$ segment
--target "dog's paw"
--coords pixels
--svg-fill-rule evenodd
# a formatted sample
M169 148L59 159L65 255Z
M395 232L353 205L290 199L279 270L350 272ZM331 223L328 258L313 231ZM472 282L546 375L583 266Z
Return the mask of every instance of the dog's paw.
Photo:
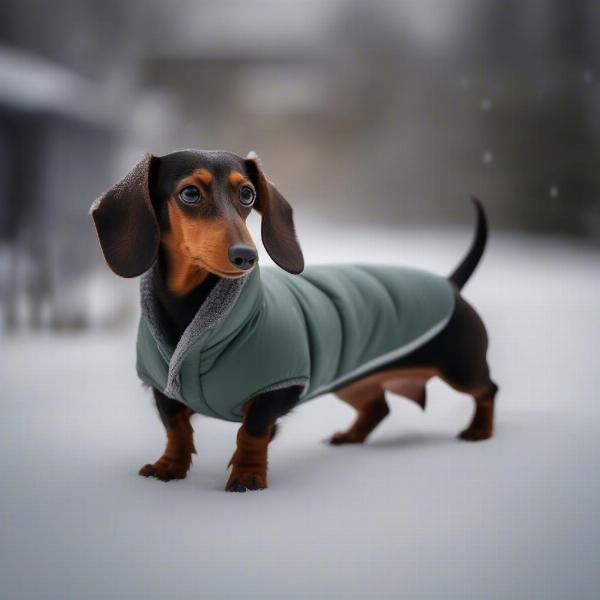
M349 432L336 432L329 440L329 444L332 445L358 444L364 443L364 439L357 437L356 435Z
M185 478L190 466L184 463L173 462L162 459L153 464L147 464L139 470L139 475L146 477L153 477L159 480L167 482L172 480Z
M266 489L267 487L267 481L266 472L264 472L253 470L238 470L234 468L226 485L226 491L233 492L246 492L248 489L252 491Z
M458 436L459 439L466 441L480 441L488 439L492 437L493 431L489 428L468 428L461 432Z

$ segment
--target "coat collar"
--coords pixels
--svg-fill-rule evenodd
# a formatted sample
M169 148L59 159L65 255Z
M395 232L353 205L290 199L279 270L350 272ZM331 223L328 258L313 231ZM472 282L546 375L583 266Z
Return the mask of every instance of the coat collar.
M143 275L140 282L141 308L142 317L146 322L162 356L169 366L167 385L163 393L169 397L180 398L180 371L184 361L194 346L210 332L212 345L216 344L245 322L251 315L262 297L259 270L257 266L252 272L237 279L221 278L215 285L184 332L174 348L167 340L160 314L157 293L158 278L160 277L158 264L156 262L152 268ZM235 309L231 324L225 322L235 306ZM237 302L244 288L244 302Z

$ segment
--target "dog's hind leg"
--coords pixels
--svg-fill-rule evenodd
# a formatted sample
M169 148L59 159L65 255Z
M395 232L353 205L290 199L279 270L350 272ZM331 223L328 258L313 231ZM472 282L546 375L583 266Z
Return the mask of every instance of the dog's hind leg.
M456 310L445 331L431 345L435 348L428 353L436 358L435 363L438 367L440 377L456 390L469 394L473 397L475 404L475 412L469 427L459 434L460 440L477 441L488 439L493 435L494 425L494 404L498 387L491 378L487 359L488 339L484 324L474 309L462 297L457 296Z
M147 464L139 470L139 474L145 477L152 477L164 481L169 481L175 479L184 479L191 465L192 459L192 454L196 453L193 440L193 430L190 423L190 418L194 411L181 403L167 397L159 391L154 389L154 395L159 414L167 432L167 443L163 454L154 464Z
M498 387L494 381L490 378L488 365L484 354L480 352L479 356L471 355L471 359L454 365L450 368L445 369L440 376L445 382L458 391L471 395L475 404L475 411L469 426L458 435L459 439L470 441L480 441L492 437L494 429L494 405Z
M494 402L498 387L491 379L490 383L472 393L475 404L475 411L471 422L467 429L463 430L458 437L463 440L472 441L478 441L487 439L493 436L494 422Z
M354 422L348 430L336 433L330 438L329 442L334 445L363 443L370 434L389 413L389 409L383 388L378 384L361 387L360 382L335 392L338 397L355 408L358 414Z

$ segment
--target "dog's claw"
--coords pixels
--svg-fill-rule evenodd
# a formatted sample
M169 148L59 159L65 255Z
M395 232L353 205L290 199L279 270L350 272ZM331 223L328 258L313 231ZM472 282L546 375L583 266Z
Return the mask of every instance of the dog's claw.
M186 465L173 463L163 463L159 462L152 464L147 464L139 470L139 475L140 475L146 478L153 477L161 481L168 482L177 479L184 479L187 474L188 468Z
M261 474L253 471L243 472L232 473L225 489L231 492L241 492L262 490L266 488L266 474Z

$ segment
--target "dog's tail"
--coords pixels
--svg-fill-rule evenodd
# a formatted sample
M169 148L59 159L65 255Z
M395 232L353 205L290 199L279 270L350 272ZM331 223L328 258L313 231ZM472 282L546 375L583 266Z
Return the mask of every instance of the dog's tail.
M476 197L471 197L477 213L477 222L475 235L470 248L466 255L462 261L448 278L458 289L462 289L476 268L482 256L486 246L488 229L487 220L482 204Z

